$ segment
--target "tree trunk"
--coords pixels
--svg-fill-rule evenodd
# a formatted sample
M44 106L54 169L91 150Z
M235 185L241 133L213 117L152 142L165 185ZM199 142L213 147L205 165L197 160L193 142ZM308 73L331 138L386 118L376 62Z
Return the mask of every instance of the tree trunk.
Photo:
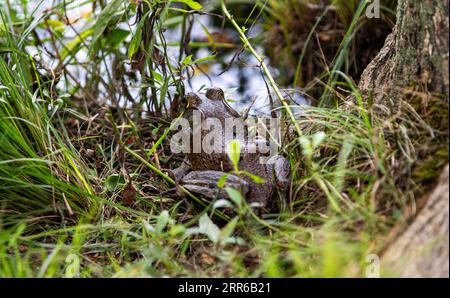
M371 95L376 99L380 99L384 96L393 92L398 94L402 88L419 85L423 86L431 93L443 94L448 102L449 90L449 4L449 0L399 0L397 11L397 21L392 33L387 38L384 46L375 59L367 66L360 79L359 88Z
M393 31L387 38L384 46L363 73L359 85L363 94L377 103L389 102L395 103L405 98L406 90L412 88L448 103L449 95L449 76L448 72L449 54L449 0L398 0L397 21ZM448 164L433 191L425 197L424 207L415 215L410 225L396 238L383 255L382 262L385 268L394 272L398 275L408 277L436 276L449 277L449 194ZM445 128L448 130L448 121Z
M440 177L440 180L436 187L429 197L425 206L407 229L384 254L383 261L385 271L405 277L449 277L449 169L448 165Z

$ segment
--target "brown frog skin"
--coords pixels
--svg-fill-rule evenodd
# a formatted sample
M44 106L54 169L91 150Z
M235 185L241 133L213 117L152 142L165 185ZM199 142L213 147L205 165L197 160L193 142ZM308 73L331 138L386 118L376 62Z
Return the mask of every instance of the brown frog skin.
M229 186L240 190L249 202L257 202L263 207L268 206L277 188L284 192L287 190L289 183L290 166L287 160L280 156L276 156L272 157L272 163L268 164L261 164L259 161L261 155L258 151L250 154L245 146L242 150L238 167L240 171L245 171L258 176L264 179L264 183L260 184L254 182L251 178L246 175L237 176L228 174L225 186ZM226 152L224 141L221 153L190 153L179 168L172 171L175 178L182 185L190 191L203 195L210 198L222 198L226 197L226 191L217 187L217 182L224 174L233 170L233 166ZM219 88L209 88L205 95L193 93L188 93L185 98L188 113L195 109L201 112L202 117L202 121L209 117L214 117L220 120L223 127L226 118L232 117L237 118L241 117L235 110L231 108L225 100L223 91ZM202 131L202 137L209 131ZM223 141L225 138L222 134Z

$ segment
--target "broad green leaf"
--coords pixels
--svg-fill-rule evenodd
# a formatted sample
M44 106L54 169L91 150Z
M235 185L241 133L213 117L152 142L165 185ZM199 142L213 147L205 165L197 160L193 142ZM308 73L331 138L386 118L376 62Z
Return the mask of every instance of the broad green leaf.
M142 33L142 29L149 14L150 13L146 13L137 25L135 32L130 42L130 44L128 50L128 58L131 59L132 57L137 51L141 43Z
M227 175L226 173L222 175L219 179L217 183L218 188L223 188L225 184L228 177L228 173Z
M215 202L214 203L212 208L214 209L227 208L233 208L233 206L231 202L227 200L223 199L220 199Z
M127 30L126 30L118 28L116 29L114 29L108 36L105 41L106 45L107 46L111 48L115 48L119 46L128 36L131 33Z
M233 188L229 187L226 187L225 189L229 197L236 205L239 209L242 207L243 198L242 197L241 193L237 190Z
M141 34L142 36L141 30L143 28L138 28L135 33L132 39L128 48L128 57L130 60L137 51L140 45L141 41Z
M201 6L198 2L191 0L177 0L172 2L176 2L183 3L187 5L192 9L195 10L200 10L202 8L202 4Z
M63 27L66 25L61 21L57 20L47 19L46 22L50 27L55 28Z
M231 237L233 233L237 223L239 219L238 217L235 217L220 231L220 242L224 243L225 242Z
M112 192L118 189L119 186L125 184L125 180L124 177L118 174L112 174L105 179L105 189L106 187L107 191Z
M182 60L181 64L186 66L187 64L188 66L192 58L192 54L187 56Z
M169 233L172 237L182 234L184 234L186 230L186 227L184 225L180 224L176 224L171 227Z
M162 232L169 222L170 218L169 214L167 210L163 210L157 218L156 227L156 231L160 233Z
M143 224L146 231L152 233L156 232L155 231L155 228L149 223L148 222L143 220Z
M156 82L160 84L160 85L163 84L164 80L164 79L163 75L153 70L151 72L153 76L153 78Z
M55 20L49 19L45 21L46 25L47 25L51 28L57 32L62 33L64 31L65 25L64 23L58 20ZM45 27L45 25L43 25L39 27Z
M214 60L212 59L216 58L216 54L215 54L213 55L212 55L198 59L192 62L192 64L197 64L211 60Z
M265 179L261 177L251 173L247 171L242 171L242 173L246 175L252 179L255 183L259 184L263 184L265 181Z
M93 25L94 32L93 34L91 51L96 48L96 46L101 38L102 38L105 30L108 27L112 29L110 25L111 25L112 21L116 15L120 12L120 8L123 4L125 0L112 0L103 8L94 26Z
M199 232L205 234L213 243L217 243L219 240L220 233L220 229L214 224L208 216L207 214L204 214L200 217L199 222Z
M156 23L156 24L158 31L162 29L161 24L165 23L165 22L169 16L169 5L165 5L159 16L159 22ZM170 4L170 1L169 2Z
M80 45L86 38L94 33L94 29L90 28L86 30L77 35L75 38L64 46L61 52L61 58L62 60L66 59L69 55L75 55L78 51L80 49Z
M233 164L234 166L235 171L238 171L238 167L240 156L241 149L241 145L239 141L237 140L233 140L228 144L227 153L229 158Z

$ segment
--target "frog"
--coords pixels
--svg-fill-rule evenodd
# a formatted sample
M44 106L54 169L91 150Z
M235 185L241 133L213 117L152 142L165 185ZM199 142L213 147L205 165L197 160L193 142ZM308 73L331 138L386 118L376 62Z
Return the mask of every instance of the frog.
M244 144L241 149L238 165L239 173L251 173L236 175L234 166L227 153L225 142L222 142L222 151L209 153L203 152L193 153L191 149L180 166L172 171L172 175L177 182L189 191L211 199L228 198L226 187L230 187L239 190L249 203L255 204L263 208L273 206L272 199L276 193L286 193L290 182L290 165L287 159L280 155L271 156L266 163L260 163L262 153L258 149L250 151L250 144ZM225 119L229 118L242 119L241 115L229 105L225 98L223 89L216 87L210 87L204 94L192 92L187 93L182 101L186 115L191 115L194 110L200 111L202 120L212 117L219 119L224 128ZM225 185L219 188L218 183L222 179ZM206 133L201 131L202 139ZM225 139L223 131L221 138ZM267 142L261 139L257 142ZM261 178L255 180L255 176Z

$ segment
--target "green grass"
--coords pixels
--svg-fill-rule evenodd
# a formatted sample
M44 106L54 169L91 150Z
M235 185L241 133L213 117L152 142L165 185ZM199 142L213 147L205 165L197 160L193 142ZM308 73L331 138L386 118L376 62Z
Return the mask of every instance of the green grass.
M33 31L44 26L44 20L56 17L49 11L40 16L13 14L12 8L2 4L0 30L0 277L7 277L135 277L139 276L286 277L344 277L365 276L366 256L381 251L386 233L400 219L404 206L413 200L417 187L408 175L420 159L419 145L435 140L448 145L448 137L430 124L430 119L417 118L416 108L405 103L392 104L395 108L372 104L360 95L352 80L336 69L332 81L327 83L340 106L305 107L296 125L302 136L294 134L285 141L285 152L292 165L292 185L283 207L278 213L259 215L247 204L230 203L233 207L225 211L188 194L177 194L165 169L175 166L167 153L168 139L165 133L169 127L162 98L176 99L167 91L169 85L182 93L184 86L180 75L186 72L187 66L167 58L161 23L170 21L182 27L181 37L185 36L189 12L151 2L151 12L158 6L160 15L142 14L141 30L131 30L129 40L119 40L120 47L110 44L117 37L116 24L131 24L135 16L136 6L120 0L110 2L82 29L94 32L92 36L70 40L56 28L48 28L56 40L46 40L65 53L60 65L77 65L76 52L89 47L90 63L79 65L87 70L86 86L72 79L69 68L60 67L61 76L44 76L34 57L27 53L26 45L38 45ZM129 110L119 106L110 91L123 92L114 73L102 71L100 66L134 57L139 48L148 51L141 62L142 89ZM133 111L154 106L157 120L149 120L136 115ZM158 47L166 66L154 62L151 54ZM111 107L93 102L102 94L110 97ZM151 38L135 34L147 29L156 34ZM350 90L354 100L348 100L339 87ZM124 193L132 188L136 192L127 203ZM292 125L293 117L284 116L284 120ZM119 67L119 78L126 73ZM54 87L60 79L65 85ZM64 13L64 6L54 8Z

